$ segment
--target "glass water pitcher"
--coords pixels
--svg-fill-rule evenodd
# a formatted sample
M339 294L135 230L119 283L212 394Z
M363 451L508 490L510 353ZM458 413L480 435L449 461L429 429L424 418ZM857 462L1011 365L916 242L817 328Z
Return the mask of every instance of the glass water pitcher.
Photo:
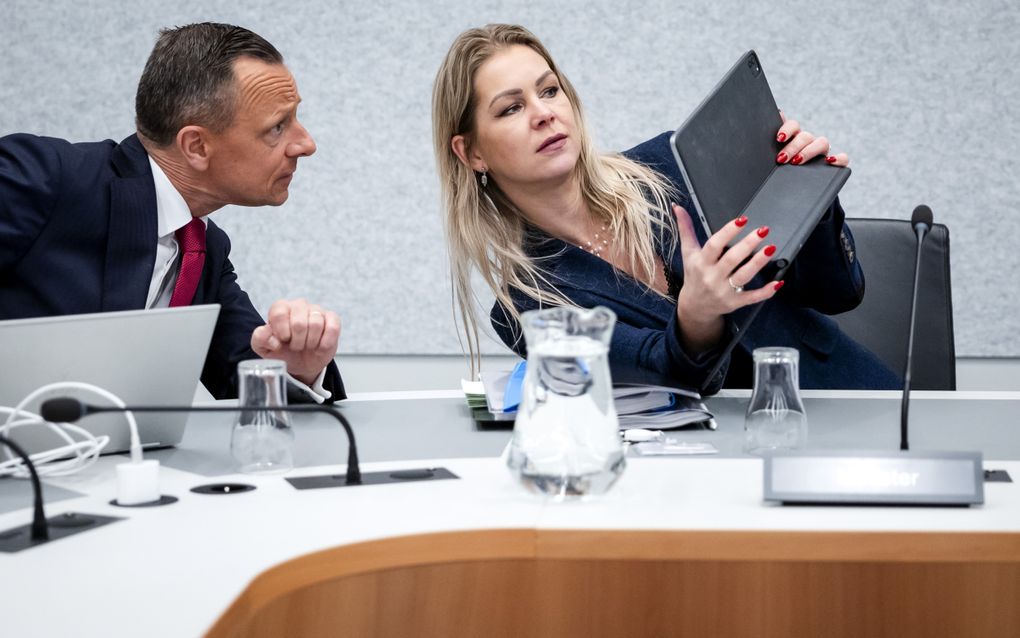
M590 310L566 307L525 312L520 318L528 348L528 362L508 460L512 472L529 489L561 500L603 493L613 485L626 468L614 403L608 361L608 348L616 317L611 310L600 306Z

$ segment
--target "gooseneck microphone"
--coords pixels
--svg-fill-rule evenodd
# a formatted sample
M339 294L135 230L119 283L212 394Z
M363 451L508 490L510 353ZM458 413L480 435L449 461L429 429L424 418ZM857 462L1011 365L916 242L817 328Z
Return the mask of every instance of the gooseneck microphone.
M901 410L901 441L899 450L810 450L778 451L764 456L764 500L788 504L827 505L832 504L885 505L960 506L983 505L985 473L981 451L939 450L910 451L908 441L908 416L913 348L923 239L933 226L932 210L921 204L914 209L911 222L917 237L916 253Z
M911 223L915 231L925 233L929 232L933 223L933 213L929 206L923 204L916 206L912 213Z
M929 206L921 204L912 211L911 223L917 237L916 254L912 291L911 308L908 330L908 335L903 394L901 405L901 433L900 450L909 450L908 435L908 419L913 347L921 262L923 241L933 224L933 214Z
M0 434L0 445L5 445L21 458L30 473L34 499L34 511L31 526L31 541L49 540L48 524L44 514L41 484L35 467L27 453L18 445Z
M362 481L354 433L348 421L340 412L325 405L291 405L256 408L245 406L131 406L122 407L90 405L69 397L58 397L43 402L40 408L40 415L48 422L74 422L89 414L111 412L246 412L256 411L307 412L319 412L327 414L338 420L344 429L349 443L346 475L345 480L347 485L360 485Z

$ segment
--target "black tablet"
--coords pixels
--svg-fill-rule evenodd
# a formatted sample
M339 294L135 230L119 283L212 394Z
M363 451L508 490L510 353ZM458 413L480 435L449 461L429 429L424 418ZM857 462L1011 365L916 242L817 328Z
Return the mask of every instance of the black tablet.
M743 213L750 221L735 242L762 225L770 228L768 242L777 245L777 250L770 261L780 276L799 251L850 175L850 168L830 166L820 157L801 165L777 164L776 157L783 145L775 140L782 120L757 54L752 50L743 55L711 93L672 136L672 149L691 196L694 210L688 211L700 221L709 236Z

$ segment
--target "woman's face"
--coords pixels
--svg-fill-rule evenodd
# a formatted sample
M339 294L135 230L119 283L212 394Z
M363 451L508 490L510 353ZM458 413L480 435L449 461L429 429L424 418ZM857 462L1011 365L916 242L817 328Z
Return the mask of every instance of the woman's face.
M577 140L572 105L561 88L558 79L543 57L528 47L516 44L493 55L476 72L474 87L476 98L475 127L469 141L458 135L453 140L454 151L476 171L487 170L490 176L506 192L557 182L571 175L579 157L580 147Z

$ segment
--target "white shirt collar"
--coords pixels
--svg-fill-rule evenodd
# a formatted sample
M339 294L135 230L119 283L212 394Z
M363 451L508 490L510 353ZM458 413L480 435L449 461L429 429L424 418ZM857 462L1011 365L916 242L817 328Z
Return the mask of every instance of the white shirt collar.
M161 238L171 235L191 221L192 215L182 195L177 191L164 172L153 159L150 155L148 158L152 172L156 196L157 210L157 235ZM208 220L202 216L202 222L208 226Z

